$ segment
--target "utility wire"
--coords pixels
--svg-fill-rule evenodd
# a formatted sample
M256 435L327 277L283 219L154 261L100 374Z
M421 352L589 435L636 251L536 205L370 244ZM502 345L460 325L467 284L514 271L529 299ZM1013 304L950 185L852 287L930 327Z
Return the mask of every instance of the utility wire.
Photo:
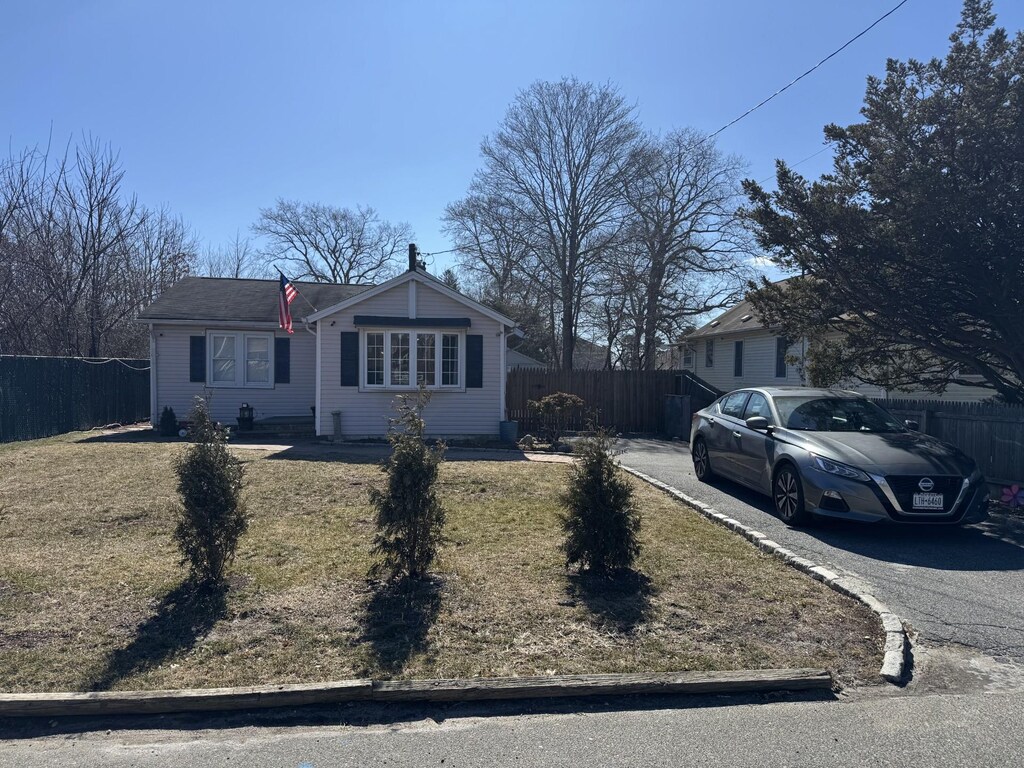
M794 163L788 165L789 168L794 168L820 155L831 148L830 146L826 146L818 151ZM771 175L761 180L757 184L763 184L776 178L775 174Z
M898 4L873 22L867 27L809 69L745 112L706 137L705 141L711 139L745 118L768 103L837 55L888 17L908 2L908 0L902 0Z

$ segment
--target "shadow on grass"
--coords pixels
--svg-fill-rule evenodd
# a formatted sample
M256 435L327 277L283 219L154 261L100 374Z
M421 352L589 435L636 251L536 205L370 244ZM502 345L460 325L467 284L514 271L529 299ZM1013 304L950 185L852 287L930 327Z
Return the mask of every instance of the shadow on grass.
M375 660L383 674L392 675L399 673L411 656L427 647L427 635L440 610L442 581L435 577L418 579L406 578L379 584L366 606L363 621L363 634L360 640L369 643Z
M583 603L590 612L620 633L631 633L651 617L651 597L656 593L650 579L646 575L631 569L614 574L600 574L575 572L568 575L568 593L574 599Z
M107 659L105 668L91 682L91 690L107 690L120 680L155 667L176 653L193 647L198 640L206 635L226 612L226 586L197 586L190 581L185 581L163 597L154 615L139 626L135 637L129 645L114 652Z

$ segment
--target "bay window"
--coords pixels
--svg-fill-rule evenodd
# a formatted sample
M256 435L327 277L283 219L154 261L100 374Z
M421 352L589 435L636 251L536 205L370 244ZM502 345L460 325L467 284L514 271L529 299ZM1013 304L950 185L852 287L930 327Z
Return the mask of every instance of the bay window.
M413 388L420 385L433 389L463 387L462 374L465 349L463 334L435 331L397 330L368 331L362 333L362 387L370 389Z

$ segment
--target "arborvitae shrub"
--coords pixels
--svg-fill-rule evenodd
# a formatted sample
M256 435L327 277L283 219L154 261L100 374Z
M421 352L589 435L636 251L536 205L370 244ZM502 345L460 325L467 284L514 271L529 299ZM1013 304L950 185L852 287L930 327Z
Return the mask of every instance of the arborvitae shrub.
M640 551L639 535L640 518L635 506L632 487L614 462L611 451L612 439L607 433L599 432L593 436L582 439L573 446L578 460L570 467L567 490L559 497L565 511L559 518L566 537L562 545L568 567L577 566L583 571L609 575L632 567Z
M426 574L434 559L442 539L446 515L437 493L437 480L445 449L444 443L431 448L425 441L422 412L430 398L430 393L423 388L415 395L403 395L396 398L397 418L392 419L389 435L393 453L381 465L388 478L385 490L371 489L369 493L370 501L376 510L376 533L372 552L378 559L371 569L371 577L386 574L389 578L404 577L419 578Z
M243 480L243 465L226 449L226 431L211 419L206 401L198 396L190 415L189 436L191 443L175 462L179 492L182 502L174 535L181 553L181 565L188 564L191 579L197 583L221 583L226 569L232 560L240 537L247 529L248 519L241 495Z
M177 436L178 432L178 421L174 411L171 407L165 406L161 413L158 430L161 435L166 437Z

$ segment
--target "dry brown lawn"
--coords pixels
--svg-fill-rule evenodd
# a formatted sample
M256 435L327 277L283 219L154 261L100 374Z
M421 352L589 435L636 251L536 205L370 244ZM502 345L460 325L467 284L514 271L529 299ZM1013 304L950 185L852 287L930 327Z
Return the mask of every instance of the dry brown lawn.
M449 513L448 537L433 580L404 591L366 580L373 521L366 490L383 479L374 463L290 459L245 449L250 529L242 540L225 593L197 596L188 589L171 539L176 503L172 462L182 443L96 441L77 435L0 446L0 689L7 692L225 686L374 677L418 678L824 666L842 683L874 682L881 660L881 627L869 610L800 574L650 487L636 483L643 524L640 576L616 585L590 583L567 573L560 555L556 496L565 479L565 465L499 461L447 462L442 471L442 494Z

